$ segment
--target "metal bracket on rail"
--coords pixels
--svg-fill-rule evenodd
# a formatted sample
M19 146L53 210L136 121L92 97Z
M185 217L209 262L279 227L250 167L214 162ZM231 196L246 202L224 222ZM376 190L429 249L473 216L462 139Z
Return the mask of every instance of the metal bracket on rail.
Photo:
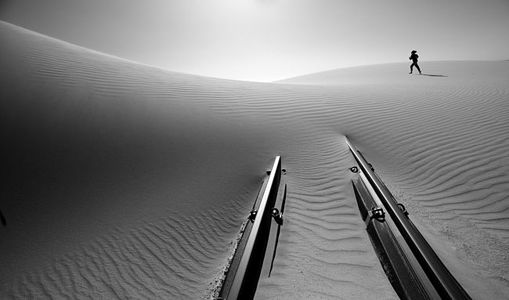
M249 214L248 219L253 223L256 217L257 213L257 211L255 210L251 210Z
M397 203L397 206L401 209L402 213L406 216L410 215L409 214L405 206L401 203Z
M372 209L368 211L368 214L364 222L365 222L366 227L368 227L371 221L374 220L378 221L379 222L385 222L385 213L382 207L373 207Z
M278 225L282 225L283 223L283 215L275 206L272 210L272 216Z
M382 207L373 207L369 213L368 212L369 216L370 219L374 219L380 222L384 222L385 220L385 213Z

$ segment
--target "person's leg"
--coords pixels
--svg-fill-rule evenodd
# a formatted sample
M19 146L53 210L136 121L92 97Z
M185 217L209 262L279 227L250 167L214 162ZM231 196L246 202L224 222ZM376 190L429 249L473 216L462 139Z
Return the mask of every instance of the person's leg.
M421 70L418 64L416 63L415 65L420 74L422 74Z
M413 62L410 66L410 73L408 74L412 74L413 70L414 63Z

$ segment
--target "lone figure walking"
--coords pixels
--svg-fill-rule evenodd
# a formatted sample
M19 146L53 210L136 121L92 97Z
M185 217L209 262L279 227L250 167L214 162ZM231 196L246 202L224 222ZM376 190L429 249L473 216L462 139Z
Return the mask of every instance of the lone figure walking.
M412 60L412 64L410 66L410 73L408 74L412 74L413 70L414 65L415 66L419 72L419 74L423 74L421 72L421 70L418 64L418 57L420 56L415 53L418 51L414 50L412 51L411 52L411 56L410 54L409 60Z

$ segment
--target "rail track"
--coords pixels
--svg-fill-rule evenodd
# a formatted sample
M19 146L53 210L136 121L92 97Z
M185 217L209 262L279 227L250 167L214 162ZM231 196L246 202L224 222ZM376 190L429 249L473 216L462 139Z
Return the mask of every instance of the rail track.
M397 202L395 198L375 172L372 166L346 136L346 142L358 165L350 169L359 175L352 182L356 198L362 217L366 224L366 228L376 252L389 279L401 299L472 299L445 266L432 248L412 222L403 204Z
M243 235L239 242L234 256L230 264L228 272L222 286L218 299L253 299L260 277L269 277L272 269L272 264L276 253L280 230L283 223L283 216L286 197L286 185L282 176L285 171L281 167L281 156L276 156L272 169L267 172L268 176L264 181L256 201L249 215L248 220L245 224Z
M352 184L357 203L368 234L383 268L400 299L472 299L449 271L410 219L404 205L398 202L375 172L373 167L347 137L345 137L348 146L358 165L349 169L358 175L352 180ZM242 234L222 285L218 299L254 299L259 280L263 277L270 277L273 261L276 253L280 230L283 223L283 217L287 188L282 175L286 172L281 167L281 157L277 155L271 169L264 180L259 193L247 220L243 225Z

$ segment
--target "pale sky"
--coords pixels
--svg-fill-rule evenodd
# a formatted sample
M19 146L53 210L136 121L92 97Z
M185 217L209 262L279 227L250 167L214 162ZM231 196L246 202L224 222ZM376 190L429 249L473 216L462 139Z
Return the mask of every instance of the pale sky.
M509 0L349 0L110 0L0 0L0 19L56 38L106 53L174 71L231 79L261 81L269 81L343 67L392 62L407 62L411 50L418 50L421 65L430 60L498 60L509 59Z

